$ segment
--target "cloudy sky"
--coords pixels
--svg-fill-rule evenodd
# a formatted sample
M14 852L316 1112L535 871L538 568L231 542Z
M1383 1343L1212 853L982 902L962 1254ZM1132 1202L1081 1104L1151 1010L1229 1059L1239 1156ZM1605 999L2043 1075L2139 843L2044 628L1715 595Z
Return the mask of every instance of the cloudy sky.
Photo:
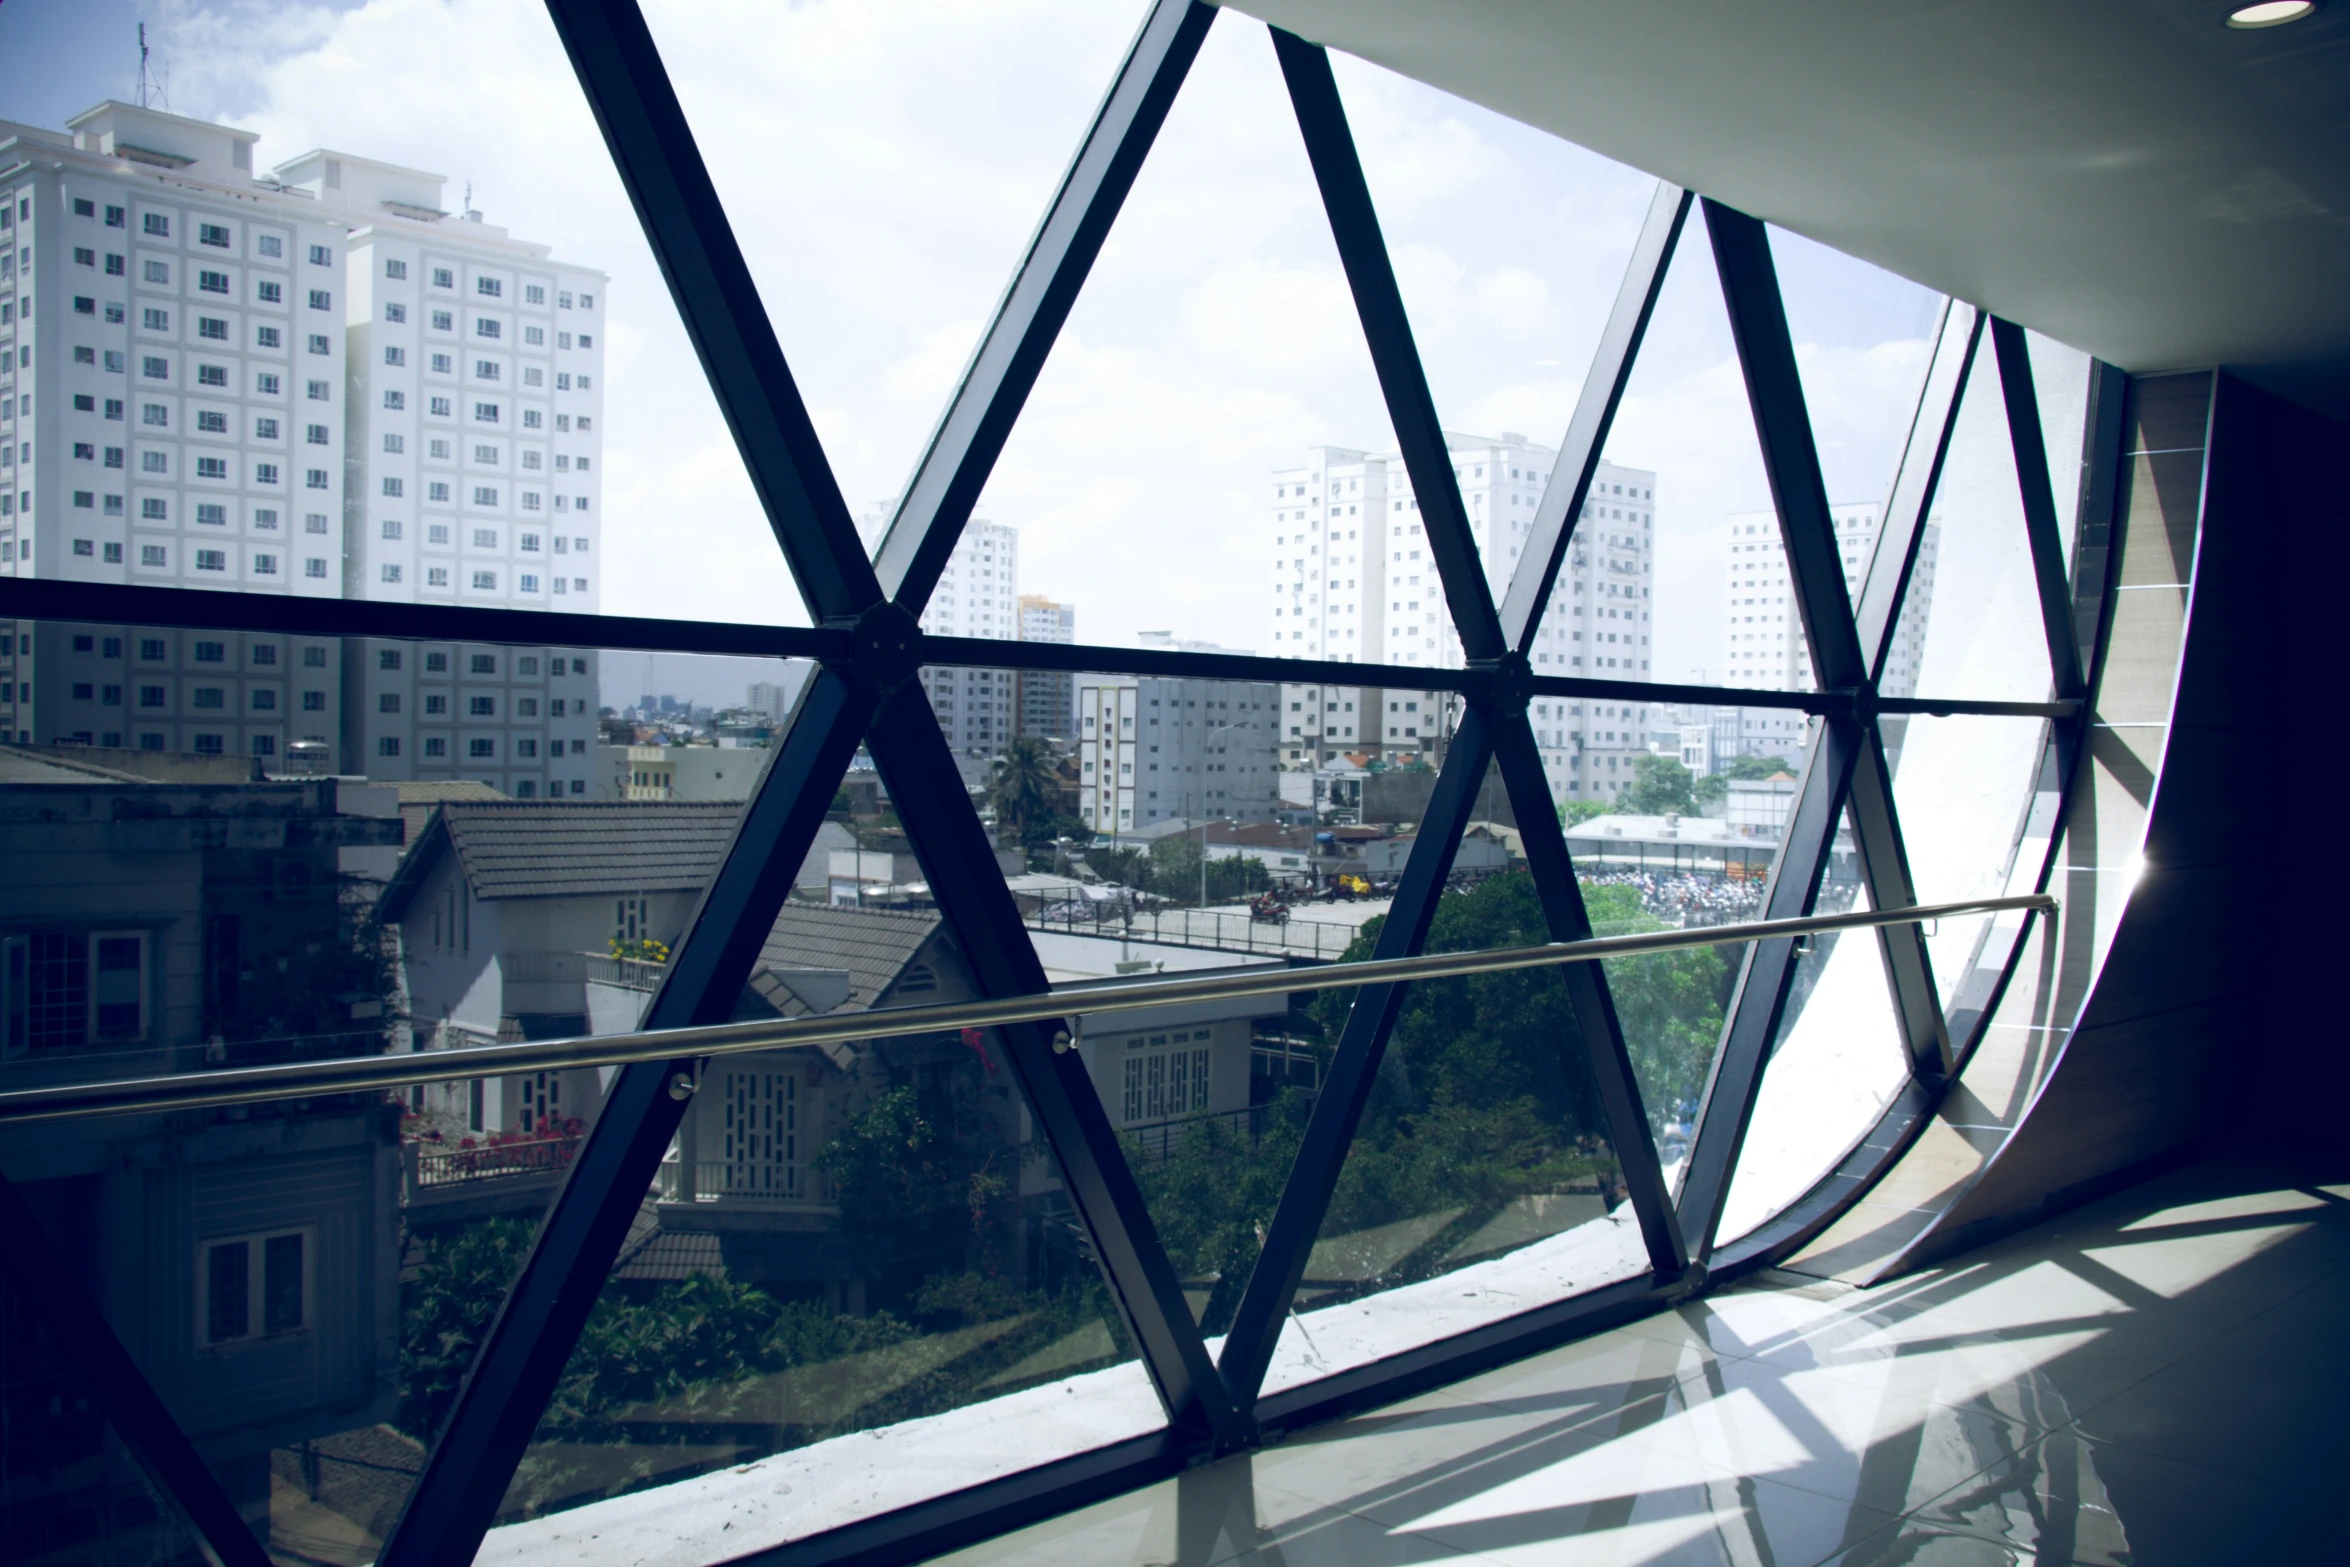
M1268 650L1269 475L1317 444L1384 447L1389 429L1263 27L1235 13L1218 22L998 469L980 514L1021 529L1021 588L1077 603L1080 639L1119 645L1144 628ZM648 16L853 511L885 509L899 490L1140 17L1140 6L1088 0L647 0ZM191 0L11 0L0 8L0 56L18 61L7 116L53 126L102 97L133 94L137 21L144 19L175 110L260 132L262 165L323 145L443 173L494 224L609 272L607 612L786 622L805 618L542 8L516 0L385 0L310 6ZM1444 420L1455 429L1559 439L1652 186L1646 175L1344 57L1337 69ZM1656 675L1673 680L1720 672L1721 517L1768 501L1702 235L1692 231L1608 451L1660 475ZM1940 302L1922 289L1784 235L1780 263L1833 493L1874 500L1887 479Z

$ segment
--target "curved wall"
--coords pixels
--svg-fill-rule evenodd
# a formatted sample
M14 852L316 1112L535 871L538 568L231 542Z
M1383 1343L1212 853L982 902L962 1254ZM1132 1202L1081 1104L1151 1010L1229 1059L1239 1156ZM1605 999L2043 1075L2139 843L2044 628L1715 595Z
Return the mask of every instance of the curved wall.
M2321 820L2333 814L2326 705L2317 693L2329 608L2350 517L2325 468L2350 446L2344 430L2223 373L2133 378L2126 402L2092 717L2050 883L2065 907L2035 930L1980 1045L1922 1137L1861 1201L1786 1267L1865 1283L1963 1251L2264 1124L2331 1136L2327 1077L2341 1074L2310 986L2325 970L2320 924L2330 916ZM2084 535L2084 579L2097 564Z

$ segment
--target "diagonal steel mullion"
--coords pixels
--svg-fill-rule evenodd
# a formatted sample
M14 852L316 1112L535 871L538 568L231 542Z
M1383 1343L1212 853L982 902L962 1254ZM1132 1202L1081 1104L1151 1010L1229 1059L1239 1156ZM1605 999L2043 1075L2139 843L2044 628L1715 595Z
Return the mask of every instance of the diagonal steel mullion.
M2056 694L2073 699L2085 693L2085 676L2074 624L2072 605L2027 339L2022 327L1994 316L1990 323L2005 410Z
M1861 650L1871 685L1882 682L1897 636L1902 606L1911 583L1979 344L1984 316L1976 307L1946 301L1907 438L1881 513L1882 520L1855 611ZM1891 768L1880 724L1869 724L1855 760L1849 807L1860 870L1874 907L1885 909L1911 906L1917 900L1895 806ZM1953 1048L1923 931L1913 924L1879 934L1879 944L1893 1007L1913 1074L1929 1080L1942 1078L1954 1064Z
M1244 1443L1253 1426L1227 1388L1207 1350L1080 1052L1054 1053L1051 1025L1030 1023L999 1027L1028 1105L1059 1161L1066 1189L1091 1241L1104 1278L1177 1431L1209 1441L1218 1452ZM1042 994L1050 984L957 771L945 737L922 689L911 680L883 699L868 742L948 930L961 950L983 998Z
M1910 908L1918 902L1895 806L1892 775L1879 724L1865 724L1854 764L1848 804L1860 872L1874 909ZM1929 1080L1944 1077L1954 1064L1954 1055L1923 932L1915 923L1879 928L1878 939L1894 1009L1913 1075Z
M1866 674L1795 354L1764 222L1707 198L1702 205L1806 636L1817 684L1823 690L1854 689L1865 684Z
M1705 205L1708 229L1759 436L1818 687L1873 695L1876 673L1849 593L1766 227L1760 220L1708 200ZM1893 813L1890 779L1874 722L1849 730L1833 719L1822 726L1824 735L1848 741L1830 793L1837 805L1850 803L1857 851L1872 896L1898 899L1896 908L1916 902ZM1879 940L1886 976L1912 1068L1938 1078L1949 1064L1949 1046L1921 932L1909 925ZM1905 550L1892 552L1881 539L1879 555L1912 551L1932 494L1964 379L1938 350L1916 413L1901 470L1892 498L1916 508ZM1684 1229L1710 1250L1728 1180L1724 1170L1709 1213ZM1775 1019L1759 1050L1767 1053L1785 999L1782 984L1759 1009L1760 993L1739 996L1740 1003ZM1880 601L1885 637L1896 622L1906 570L1894 573ZM1790 854L1825 852L1836 831L1836 813L1808 824L1824 834L1819 845L1790 846ZM1948 339L1955 314L1946 309L1938 342ZM1978 328L1969 311L1963 336L1968 349ZM1740 1143L1752 1105L1734 1117ZM1760 1091L1759 1055L1750 1090Z
M1194 0L1156 0L1133 42L985 335L923 453L874 560L880 583L890 599L917 612L928 601L1215 16L1217 9Z
M1363 986L1356 995L1218 1362L1226 1383L1244 1404L1254 1404L1365 1109L1407 988L1403 983ZM1493 754L1484 703L1471 700L1464 711L1374 948L1374 958L1404 957L1421 953Z
M1469 661L1493 660L1507 651L1466 508L1326 52L1282 29L1270 28L1271 36L1417 503L1431 555L1443 583L1454 626Z
M1746 954L1702 1097L1676 1208L1694 1263L1708 1263L1770 1052L1778 1034L1798 962L1797 942L1781 939L1756 943ZM1813 911L1862 741L1862 725L1852 719L1823 719L1815 726L1777 860L1773 866L1761 918L1797 917Z
M1571 1003L1580 1048L1586 1060L1653 1270L1666 1281L1679 1281L1689 1261L1603 965L1570 965L1560 976ZM1494 712L1495 752L1518 825L1525 858L1554 942L1589 939L1592 928L1526 710L1522 703Z
M0 1174L0 1246L8 1260L7 1284L15 1287L27 1311L36 1317L77 1379L77 1393L86 1395L223 1567L270 1567L273 1560L97 1305L83 1290L72 1266L7 1177Z
M471 1560L545 1411L700 1077L691 1057L665 1063L637 1063L622 1067L474 1361L379 1558L380 1567L416 1567ZM852 758L872 705L871 689L829 668L810 679L719 868L688 922L640 1026L649 1030L725 1021L733 1009Z
M1689 191L1660 180L1637 239L1609 319L1603 331L1550 478L1539 501L1523 552L1499 611L1505 643L1525 654L1537 635L1661 290L1693 199Z
M636 0L547 0L548 9L780 546L811 614L820 621L852 618L880 600L881 591L693 135Z
M1936 493L1979 342L1984 315L1978 308L1951 300L1945 305L1907 440L1882 512L1882 521L1855 612L1861 648L1872 682L1882 682L1898 628L1899 616L1922 544L1928 513Z

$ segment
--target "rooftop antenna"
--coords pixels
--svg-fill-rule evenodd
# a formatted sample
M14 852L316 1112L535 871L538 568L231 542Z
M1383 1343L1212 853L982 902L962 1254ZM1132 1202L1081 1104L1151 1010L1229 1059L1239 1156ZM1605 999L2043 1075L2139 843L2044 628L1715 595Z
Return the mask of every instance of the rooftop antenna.
M150 107L150 88L149 53L144 22L140 22L137 27L139 46L139 69L137 85L138 106L144 109Z

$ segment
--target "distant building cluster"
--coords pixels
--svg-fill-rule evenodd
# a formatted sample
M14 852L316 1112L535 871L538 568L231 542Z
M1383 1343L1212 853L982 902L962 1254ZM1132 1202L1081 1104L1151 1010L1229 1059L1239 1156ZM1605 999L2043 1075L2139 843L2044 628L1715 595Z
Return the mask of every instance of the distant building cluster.
M1406 467L1399 455L1323 446L1301 466L1275 472L1271 528L1274 563L1269 623L1276 655L1332 661L1458 668L1463 656ZM1544 612L1532 656L1537 673L1649 681L1653 656L1655 472L1601 463ZM1304 684L1283 689L1282 761L1305 768L1441 761L1458 707L1442 693L1428 690ZM1505 598L1558 454L1511 431L1497 438L1448 433L1448 448L1488 587L1497 603ZM1632 760L1647 750L1653 710L1645 704L1610 701L1537 703L1536 732L1555 799L1605 799L1629 784Z
M253 133L111 101L74 118L64 133L0 122L0 538L0 571L21 577L354 599L596 611L601 600L605 276L442 204L444 177L323 148L256 174ZM7 627L0 730L17 740L240 755L383 778L475 778L520 798L588 794L597 674L594 651L169 634L151 628Z

